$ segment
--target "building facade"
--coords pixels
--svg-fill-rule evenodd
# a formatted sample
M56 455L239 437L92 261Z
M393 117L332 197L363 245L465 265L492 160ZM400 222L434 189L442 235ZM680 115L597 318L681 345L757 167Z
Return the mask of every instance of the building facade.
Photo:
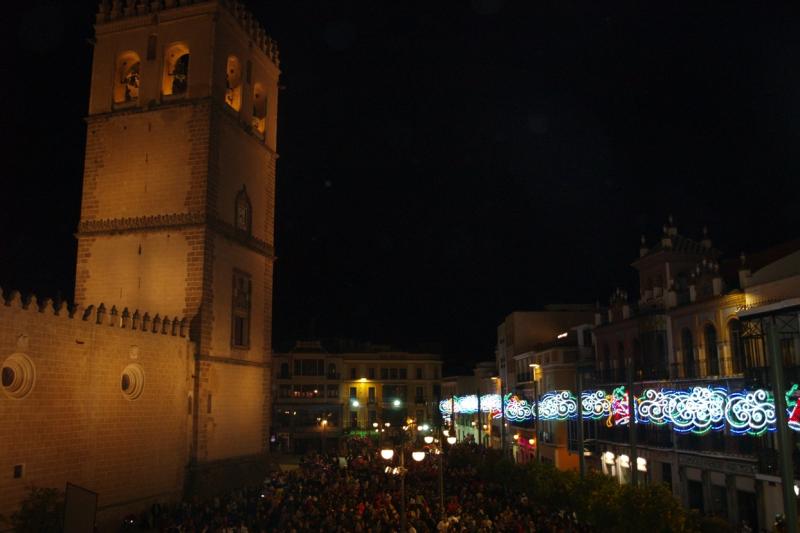
M639 259L632 264L639 271L640 291L638 301L631 302L624 290L613 294L607 311L597 314L595 327L596 387L607 390L632 382L634 398L644 389L690 390L695 387L721 387L727 390L772 388L763 335L755 335L750 321L740 316L763 305L793 298L800 292L800 254L797 247L784 247L725 264L706 234L696 241L680 234L670 220L659 242L650 249L643 243ZM782 511L781 487L777 471L776 434L768 432L759 436L735 435L728 430L697 435L690 432L678 432L667 426L636 424L637 466L640 482L668 484L686 507L727 518L734 524L748 523L752 528L769 527L775 514ZM627 427L612 427L598 420L591 465L626 484L631 478L631 436ZM787 378L797 383L800 346L797 309L782 310L781 343Z
M418 425L438 423L438 406L441 395L441 356L437 354L396 351L387 346L368 345L335 347L329 353L320 342L297 342L291 352L274 354L275 375L273 381L274 413L273 433L278 447L283 450L298 453L311 449L335 450L341 436L346 434L369 435L389 424L398 427L411 417Z
M0 476L0 513L11 513L28 485L63 487L68 481L98 492L101 512L116 513L124 505L143 507L149 501L173 497L185 488L219 484L264 467L270 421L270 378L278 64L278 48L240 2L216 0L179 2L101 2L96 20L80 223L74 308L30 301L9 293L0 320L0 344L4 394L0 394L0 417L18 422L0 449L0 467L14 469L15 477ZM69 413L75 429L62 438L41 439L47 431L57 435L62 415ZM163 448L149 441L164 440Z

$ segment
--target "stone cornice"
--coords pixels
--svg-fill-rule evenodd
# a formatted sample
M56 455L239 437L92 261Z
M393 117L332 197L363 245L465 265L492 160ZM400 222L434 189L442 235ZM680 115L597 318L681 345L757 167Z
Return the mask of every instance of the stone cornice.
M266 257L274 258L274 248L264 241L246 233L215 217L201 213L175 213L174 214L95 220L85 220L80 222L76 236L77 238L133 232L160 231L193 227L197 227L205 225L222 236Z
M228 108L211 97L207 96L196 98L177 98L160 101L154 100L148 105L124 105L110 111L87 116L83 119L90 125L107 120L114 117L161 111L168 108L172 108L192 106L208 106L226 120L230 121L247 133L250 140L258 145L269 153L273 160L277 160L280 156L264 140L253 133L246 123L235 114L230 112Z

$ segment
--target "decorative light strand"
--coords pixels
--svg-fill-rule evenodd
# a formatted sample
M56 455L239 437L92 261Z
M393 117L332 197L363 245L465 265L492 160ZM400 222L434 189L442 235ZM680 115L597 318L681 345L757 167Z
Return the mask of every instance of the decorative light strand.
M623 385L609 394L602 390L582 391L580 408L586 420L601 420L605 417L608 428L629 424L632 413L637 424L670 425L674 431L682 433L691 432L702 435L712 431L722 431L727 426L733 434L758 436L768 431L774 431L776 423L775 403L772 394L764 389L729 391L722 387L696 386L688 390L656 389L644 389L639 397L634 397L635 408L631 414L628 393ZM502 401L499 394L487 394L480 397L480 411L498 419L502 416L501 405L505 407L506 419L513 422L532 421L536 416L536 403L508 393ZM577 418L578 401L570 390L549 391L540 398L539 413L542 420L572 420ZM468 395L440 401L439 408L444 418L448 419L454 414L474 414L478 412L479 400L477 395ZM800 432L800 401L797 384L786 393L788 424L792 430Z

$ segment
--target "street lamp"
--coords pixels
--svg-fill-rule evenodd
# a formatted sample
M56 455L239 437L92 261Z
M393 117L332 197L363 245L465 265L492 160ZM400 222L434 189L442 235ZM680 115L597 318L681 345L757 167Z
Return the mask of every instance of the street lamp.
M321 451L324 455L325 453L326 444L325 439L325 431L326 427L328 424L328 420L325 418L323 418L320 423L321 425Z
M448 436L447 439L448 444L453 445L457 442L457 438L454 436Z
M390 448L384 448L386 449L382 449L380 453L382 458L386 460L390 460L393 458L394 454L394 450Z
M501 409L501 453L504 457L506 453L506 447L505 443L506 437L506 433L505 429L506 425L505 400L505 392L503 388L504 384L501 378L497 376L492 377L492 379L497 382L500 397Z
M432 444L434 440L434 438L432 435L428 435L424 437L424 442L427 444Z
M425 458L425 452L423 451L415 451L413 452L412 453L412 457L416 462L420 462L424 460Z
M539 406L538 377L537 375L541 365L534 363L528 365L532 368L534 385L535 407L535 426L536 440L535 438L536 446L535 451L536 461L540 462L540 448L539 444L540 440L539 435L539 425L540 411Z

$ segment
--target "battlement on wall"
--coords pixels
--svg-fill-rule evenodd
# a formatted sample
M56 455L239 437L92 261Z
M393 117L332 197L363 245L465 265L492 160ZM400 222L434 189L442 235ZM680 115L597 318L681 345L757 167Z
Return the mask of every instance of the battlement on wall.
M70 306L64 301L57 305L49 297L40 302L34 295L23 298L19 291L14 290L6 294L0 286L0 303L7 307L61 317L68 320L77 320L102 326L102 325L146 333L165 335L177 337L187 337L189 332L189 320L185 317L175 317L171 319L167 316L162 317L158 314L152 316L147 312L142 312L137 309L132 312L126 307L119 311L115 305L108 309L102 302L97 306L91 305L84 307L78 304Z
M196 4L219 3L236 19L240 26L263 52L272 60L275 65L279 66L279 53L277 42L269 36L261 25L240 0L102 0L99 5L98 12L96 16L96 23L101 24L123 19L156 14L160 12Z

